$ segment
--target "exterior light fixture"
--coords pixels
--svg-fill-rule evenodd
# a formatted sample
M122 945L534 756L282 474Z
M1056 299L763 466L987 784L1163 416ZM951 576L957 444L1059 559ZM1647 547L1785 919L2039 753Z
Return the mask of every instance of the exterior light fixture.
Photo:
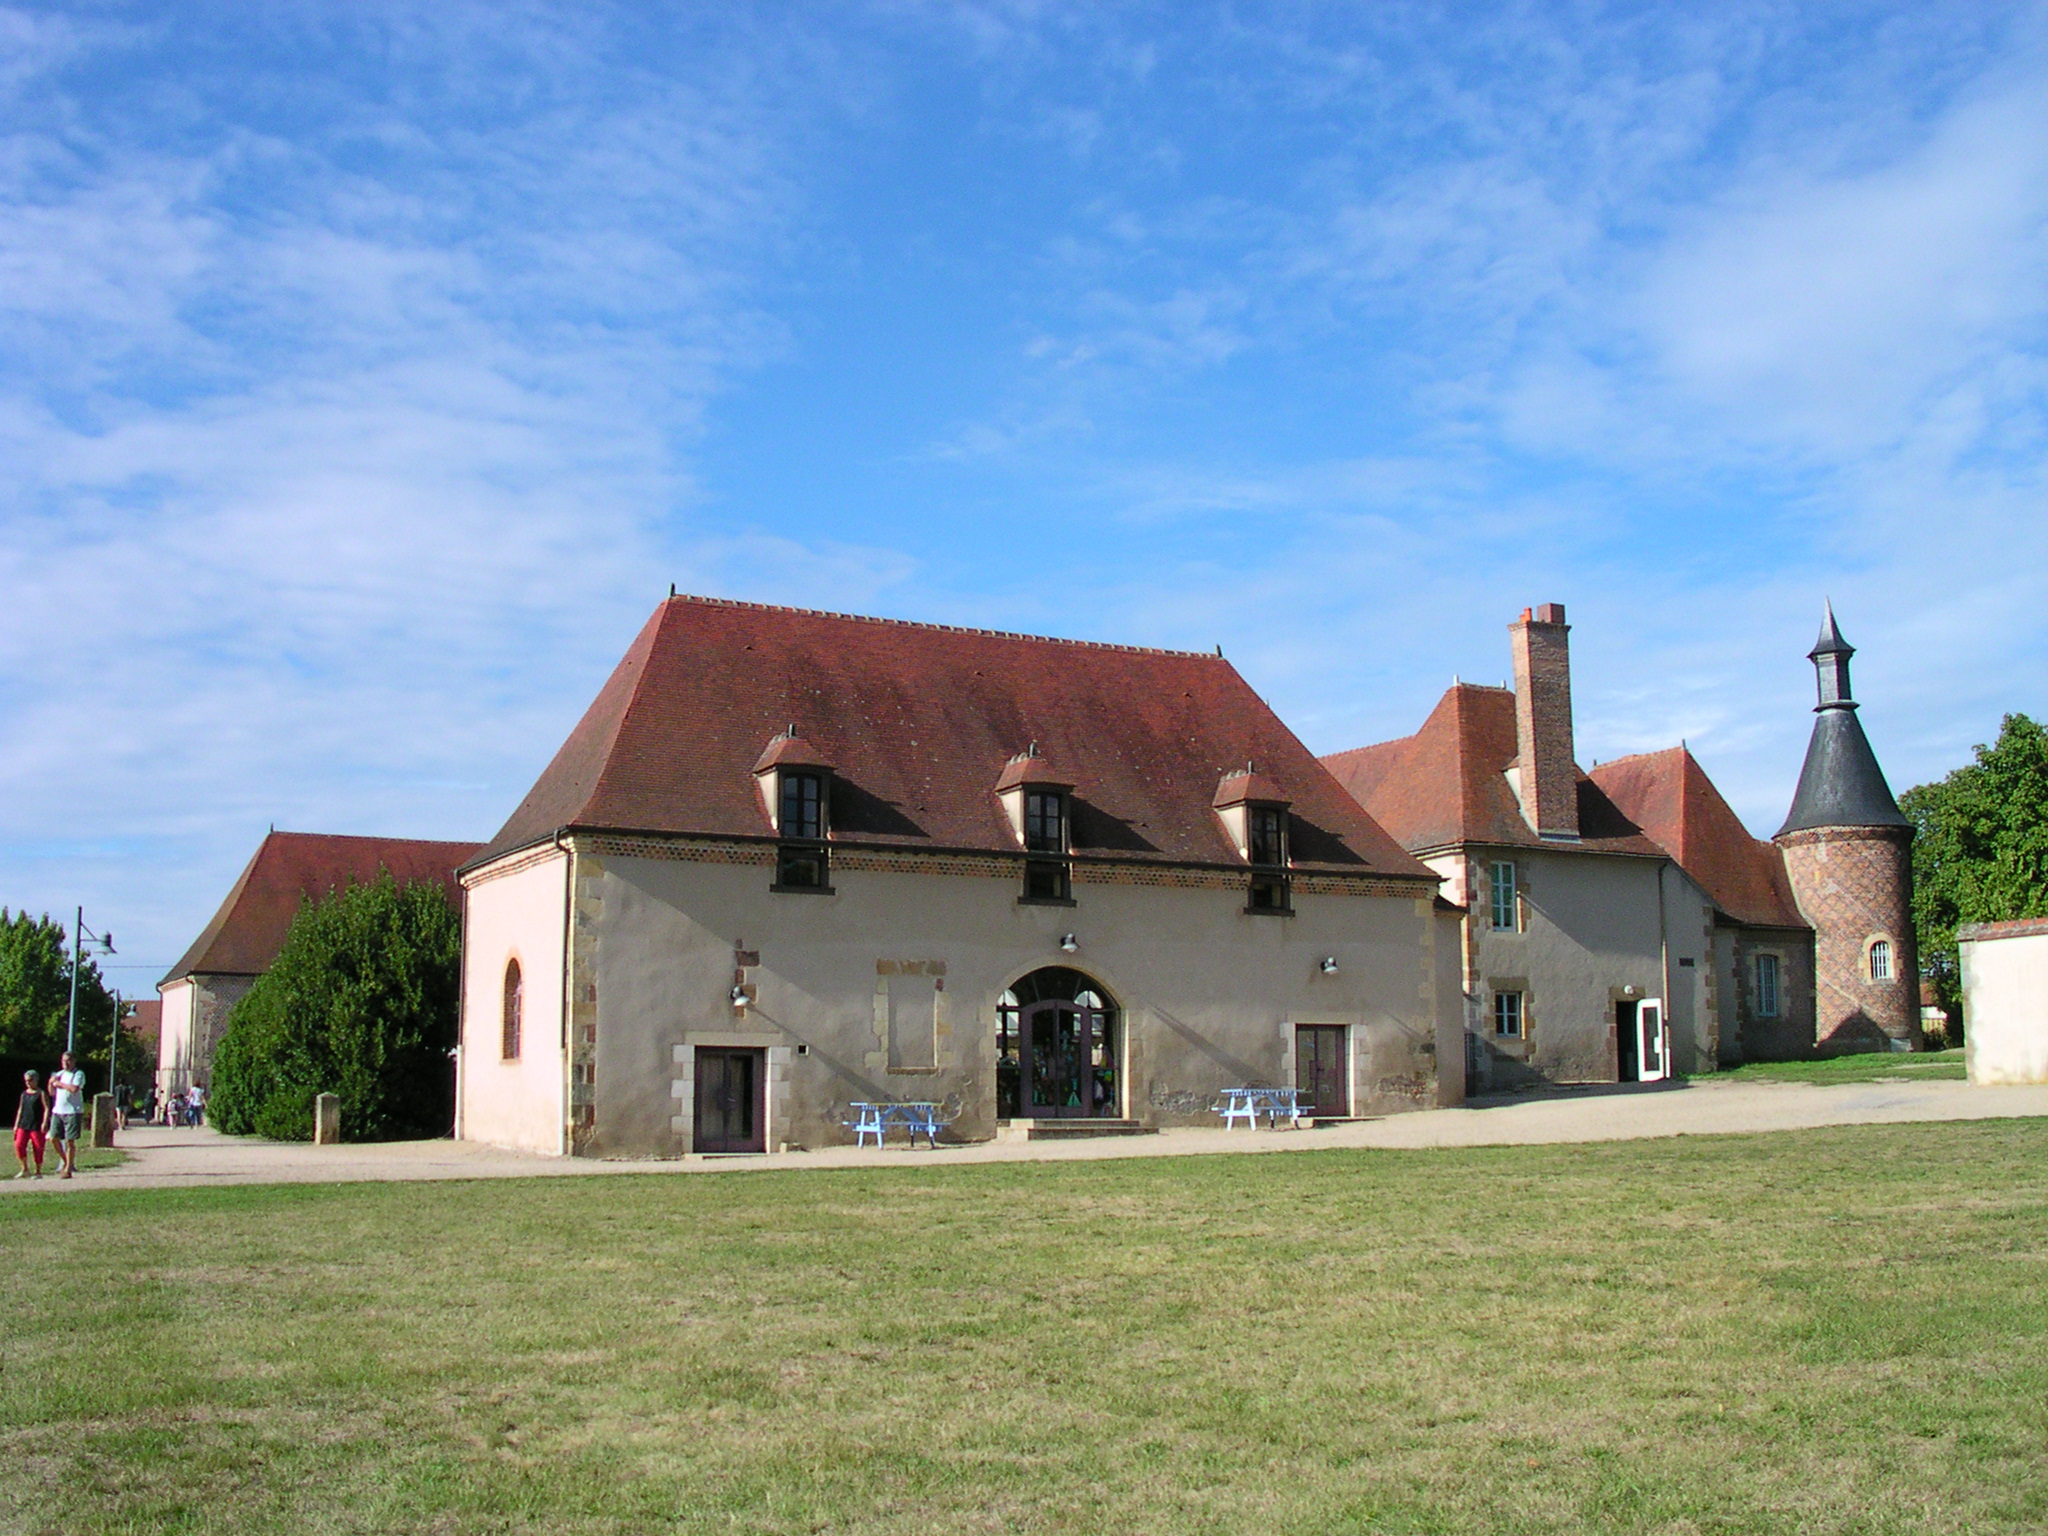
M1077 936L1071 932L1061 935L1058 946L1061 951L1067 953L1074 953L1078 948Z
M736 1009L743 1011L748 1004L749 999L746 989L743 985L734 985L730 992L730 999Z
M1326 956L1321 960L1319 968L1323 975L1336 975L1339 969L1337 958L1333 956Z

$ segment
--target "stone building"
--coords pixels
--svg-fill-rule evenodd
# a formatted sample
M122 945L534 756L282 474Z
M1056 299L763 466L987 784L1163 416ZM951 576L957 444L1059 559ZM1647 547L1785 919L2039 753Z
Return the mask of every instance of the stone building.
M1918 956L1912 913L1912 825L1899 810L1859 721L1848 669L1854 651L1841 634L1829 604L1819 639L1809 655L1818 673L1817 716L1790 813L1775 836L1799 909L1816 934L1817 1040L1826 1049L1917 1049L1921 1044Z
M185 954L158 984L161 1002L158 1037L158 1088L179 1093L196 1081L207 1084L213 1053L233 1006L273 962L300 907L352 882L368 885L387 872L401 884L422 880L441 881L456 898L455 868L478 850L478 844L269 831L215 914Z
M1917 975L1910 922L1910 836L1854 715L1847 674L1848 652L1831 615L1811 657L1821 674L1821 714L1789 818L1772 843L1751 836L1685 745L1599 764L1588 774L1576 765L1565 610L1552 603L1526 612L1511 628L1515 675L1512 689L1455 683L1415 736L1325 758L1333 773L1394 837L1444 877L1447 897L1467 910L1462 936L1470 1073L1474 1089L1531 1083L1633 1080L1918 1038L1906 1011Z
M468 1139L566 1154L670 1155L845 1143L856 1101L941 1103L957 1139L1208 1124L1218 1089L1301 1082L1327 1117L1456 1103L1462 1095L1458 913L1438 900L1436 876L1377 826L1221 657L851 617L682 596L663 602L501 833L463 869L465 958L457 1133Z

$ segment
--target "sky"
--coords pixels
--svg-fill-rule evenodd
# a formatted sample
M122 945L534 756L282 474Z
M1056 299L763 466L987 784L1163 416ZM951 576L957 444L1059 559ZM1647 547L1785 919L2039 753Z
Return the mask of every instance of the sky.
M1810 648L1828 596L1853 643L1864 722L1897 790L1950 771L2012 711L2048 713L2048 5L919 3L658 6L506 4L0 5L0 902L115 931L110 980L144 994L196 935L268 828L486 840L509 814L671 582L691 593L1225 654L1315 751L1411 733L1449 682L1506 677L1509 621L1534 602L1568 606L1581 761L1687 742L1758 834L1783 818L1811 724Z

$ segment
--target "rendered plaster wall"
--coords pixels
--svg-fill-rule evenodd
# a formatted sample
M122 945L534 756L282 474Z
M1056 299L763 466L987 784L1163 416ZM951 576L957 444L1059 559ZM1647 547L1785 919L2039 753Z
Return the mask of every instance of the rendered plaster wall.
M190 1084L191 1037L196 987L192 980L187 977L159 989L162 1003L157 1074L157 1084L160 1092L180 1092Z
M1091 976L1123 1010L1123 1115L1155 1125L1217 1124L1209 1106L1223 1086L1293 1083L1295 1024L1346 1025L1354 1115L1435 1106L1439 1052L1458 1041L1462 1004L1455 990L1455 931L1427 897L1327 895L1297 887L1294 917L1249 916L1242 881L1219 887L1162 871L1141 884L1075 878L1073 906L1019 905L1016 869L999 861L958 860L958 873L911 873L835 859L832 895L772 893L764 849L702 849L686 859L630 853L578 853L578 925L594 999L594 1122L578 1150L614 1155L673 1155L691 1148L695 1048L750 1044L768 1049L767 1146L845 1143L849 1100L929 1098L957 1109L956 1136L976 1140L994 1135L997 996L1023 975L1044 966L1067 966ZM888 1021L893 988L908 993L915 983L935 993L935 1066L891 1070Z
M1992 938L1964 939L1958 944L1964 997L1966 1071L1972 1084L2048 1083L2048 931Z
M1520 847L1466 850L1462 888L1473 893L1467 923L1468 978L1482 1085L1495 1090L1537 1082L1611 1082L1617 1078L1616 1004L1624 999L1663 998L1674 1071L1712 1071L1719 1059L1719 1020L1711 905L1698 887L1668 861L1570 850ZM1496 859L1516 864L1520 930L1494 929L1491 920L1491 865ZM1495 1033L1494 997L1505 990L1524 994L1524 1035L1519 1039Z
M463 1005L458 1060L458 1135L464 1139L546 1153L565 1152L566 1031L564 1021L568 854L550 850L503 873L489 871L465 884ZM521 1053L512 1061L502 1055L503 998L507 964L516 957L522 970Z

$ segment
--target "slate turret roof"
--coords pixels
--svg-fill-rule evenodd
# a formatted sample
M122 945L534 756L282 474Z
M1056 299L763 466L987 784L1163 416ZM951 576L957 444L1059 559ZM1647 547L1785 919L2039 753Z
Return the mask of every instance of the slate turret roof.
M1907 827L1911 824L1899 809L1858 718L1858 706L1849 694L1848 661L1855 651L1842 636L1830 603L1826 607L1822 632L1809 656L1819 676L1821 701L1816 708L1817 718L1788 817L1776 836L1816 828Z
M1244 864L1212 804L1219 775L1252 759L1293 805L1292 847L1296 868L1413 879L1433 890L1435 878L1367 815L1221 656L1080 642L681 596L662 602L528 795L474 864L574 829L727 838L773 837L752 771L770 738L791 728L833 769L831 824L834 843L945 851L1020 851L995 789L1013 758L1033 747L1074 788L1070 830L1076 856L1238 866Z

